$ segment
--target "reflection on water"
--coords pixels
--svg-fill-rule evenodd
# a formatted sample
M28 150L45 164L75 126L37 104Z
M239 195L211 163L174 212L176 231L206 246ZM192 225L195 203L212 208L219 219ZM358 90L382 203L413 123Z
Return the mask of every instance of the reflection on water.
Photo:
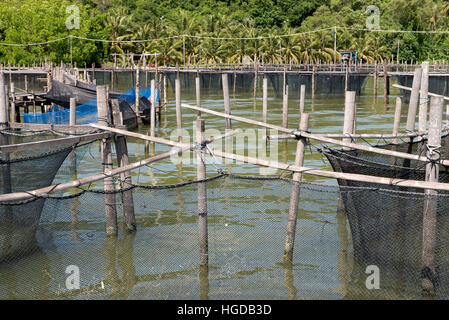
M100 194L85 194L80 197L62 201L47 200L44 207L44 219L35 241L38 246L29 254L0 264L0 299L65 299L293 299L334 299L403 298L418 297L413 283L417 274L400 271L410 269L409 265L395 265L396 273L390 273L391 266L384 266L380 290L366 290L366 261L354 260L353 240L361 236L356 232L351 235L344 207L337 191L301 190L293 264L283 264L282 260L291 185L281 181L259 181L222 178L207 184L209 231L209 266L200 268L197 220L197 202L196 185L166 190L135 189L134 198L138 231L133 234L120 233L118 239L105 237L104 228L104 197ZM358 132L390 133L392 129L394 108L383 105L383 99L372 96L372 83L371 78L357 100ZM162 161L132 172L132 182L152 186L178 183L196 179L196 164L176 162L176 158ZM314 100L306 99L306 112L311 113L309 129L317 133L337 133L342 132L344 97L329 97L317 95ZM233 92L232 114L262 120L261 84L259 80L258 96L254 102L252 92ZM77 154L71 154L67 160L77 164L72 166L71 179L78 178L100 172L101 166L98 148L93 145L80 161ZM216 175L218 169L234 174L261 175L259 168L249 164L222 162L212 162L210 158L206 165L208 177ZM176 127L174 96L169 83L167 112L163 111L156 130L157 135L168 138ZM145 143L128 137L128 146L131 162L170 150L167 146L152 144L147 149ZM222 91L202 89L202 107L222 111ZM282 100L269 90L269 123L282 124ZM80 290L67 290L65 268L70 265L78 265L80 269ZM296 141L279 142L279 161L294 162ZM317 153L306 150L305 166L329 170L331 166ZM290 127L296 127L299 119L299 99L290 98ZM203 114L207 128L223 130L225 120ZM397 243L419 247L416 240L397 230ZM183 119L186 129L190 131L197 114L184 109ZM132 79L126 75L120 75L120 81L115 84L116 90L126 91ZM305 176L306 181L335 186L336 182L317 177ZM194 90L183 90L183 102L196 104ZM233 128L247 129L251 126L233 121ZM147 134L149 127L143 126L136 131ZM289 174L276 171L270 173L272 177ZM1 245L7 245L9 239L1 237ZM403 107L402 124L405 120L407 111ZM102 188L101 182L90 186ZM443 258L440 265L445 266L447 261ZM80 190L71 190L72 195Z

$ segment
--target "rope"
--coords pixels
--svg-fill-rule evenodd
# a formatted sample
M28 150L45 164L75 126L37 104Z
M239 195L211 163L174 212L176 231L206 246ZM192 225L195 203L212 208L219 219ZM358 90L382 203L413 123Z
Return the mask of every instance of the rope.
M285 38L314 33L337 29L346 30L362 31L386 33L406 33L429 34L449 34L449 31L445 30L437 31L439 30L408 30L374 29L360 28L336 26L334 27L330 27L308 31L287 34L267 36L245 37L219 37L195 35L179 35L167 37L149 39L133 40L111 40L90 38L78 36L68 36L52 40L36 43L21 44L0 42L1 46L25 47L36 46L40 46L70 39L76 39L88 41L107 43L141 43L174 39L183 39L187 38L221 40L257 40L277 38Z

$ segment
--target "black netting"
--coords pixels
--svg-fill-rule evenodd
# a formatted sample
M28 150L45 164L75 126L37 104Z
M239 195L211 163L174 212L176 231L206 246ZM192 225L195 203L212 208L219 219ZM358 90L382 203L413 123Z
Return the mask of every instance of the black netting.
M0 194L29 191L45 187L52 184L58 171L60 177L69 181L72 172L81 161L90 144L43 147L35 149L6 153L0 152L1 157L0 164L1 168L0 175ZM10 259L35 249L35 234L41 218L41 214L45 199L41 198L35 198L21 205L11 206L0 206L0 261ZM2 144L14 144L39 141L61 137L50 132L41 132L26 134L2 131ZM63 166L67 157L70 160Z
M345 74L331 74L315 74L315 93L326 95L343 95L345 88ZM254 73L250 72L241 72L237 71L234 73L227 73L230 91L235 87L239 92L252 92L254 84ZM287 73L287 82L289 85L289 96L294 97L299 97L300 91L300 86L305 83L307 92L311 92L312 84L312 73L298 74L293 74ZM222 74L218 72L200 72L200 83L202 89L222 90ZM277 97L282 97L283 89L283 72L271 73L268 72L266 75L274 90ZM195 85L196 72L180 72L179 74L182 90L190 90L194 92L196 84ZM355 76L350 74L348 77L348 90L355 91L359 94L368 76ZM174 91L177 73L175 72L164 71ZM263 75L258 74L258 83L260 87L262 83Z
M415 180L425 181L425 163L419 161L403 159L371 152L359 150L347 150L327 148L323 151L335 171L368 175L391 178ZM407 142L396 144L376 145L375 147L387 150L392 150L406 153L426 155L426 139L421 141ZM449 182L449 174L448 167L440 165L439 178L439 182ZM444 159L448 156L447 146L448 135L443 136L440 151L441 158ZM348 181L344 182L340 181L346 185L359 186L378 186L375 184L371 184L360 182ZM408 188L390 186L389 188L399 190L406 190L420 192L420 189L412 190Z
M55 298L200 299L298 299L315 297L324 299L397 298L407 299L420 297L422 212L425 197L422 193L394 192L378 188L342 187L302 183L293 264L283 264L282 259L292 181L287 179L265 179L224 175L206 182L209 229L209 271L205 274L199 267L199 256L197 214L197 185L193 183L173 186L135 186L133 192L138 230L136 234L121 233L119 238L105 238L104 195L101 189L81 191L74 197L67 193L65 198L52 196L45 201L41 223L35 238L36 249L30 254L21 254L20 258L0 264L0 298ZM438 219L436 260L438 283L436 297L445 298L449 295L448 245L446 229L448 206L447 196L441 194L438 199ZM76 264L81 271L80 290L68 290L65 286L65 267ZM365 287L366 269L370 265L376 265L381 271L381 290L370 290ZM117 209L121 216L120 191L116 195ZM23 215L30 214L26 205L20 205ZM348 216L352 237L346 223Z
M449 77L442 75L429 75L429 88L431 88L430 92L440 95L447 96L449 95ZM402 74L404 75L396 75L394 76L399 84L407 87L412 88L413 82L413 73L409 75ZM411 91L402 89L400 88L401 94L404 98L404 102L408 103L410 99Z

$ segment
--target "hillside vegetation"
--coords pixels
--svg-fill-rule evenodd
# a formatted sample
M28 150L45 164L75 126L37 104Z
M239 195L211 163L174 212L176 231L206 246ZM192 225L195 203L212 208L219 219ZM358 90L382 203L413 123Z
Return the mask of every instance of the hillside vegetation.
M72 57L80 65L113 61L112 53L160 53L159 61L166 64L184 63L184 58L191 63L238 62L247 57L266 62L298 63L334 60L334 41L332 26L348 27L352 29L337 28L337 50L357 50L359 57L368 62L379 61L394 56L395 61L399 46L399 59L407 61L422 61L426 59L449 60L449 35L436 33L404 33L376 32L354 29L366 29L366 21L372 13L366 11L368 2L358 0L160 0L1 0L0 6L0 60L4 63L31 63L43 59L70 62L70 36L72 36ZM373 0L368 3L379 8L379 30L410 30L449 31L449 5L447 1L418 0ZM77 5L79 9L79 29L68 30L65 23L72 15L65 10L71 5ZM159 39L154 41L129 43L124 40ZM108 40L107 42L97 42L80 39L75 37ZM27 46L4 46L10 44L40 44ZM255 37L265 37L262 39L234 39ZM321 29L327 30L311 33L302 33ZM278 35L295 34L286 38ZM50 42L61 38L65 40Z

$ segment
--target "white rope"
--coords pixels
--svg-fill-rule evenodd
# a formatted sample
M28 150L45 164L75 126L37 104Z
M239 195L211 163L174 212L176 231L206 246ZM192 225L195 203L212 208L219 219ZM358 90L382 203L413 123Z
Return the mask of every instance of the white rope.
M336 27L331 27L296 33L279 35L260 36L254 37L221 37L190 35L179 35L160 38L136 40L113 40L97 39L78 36L72 36L72 35L61 38L38 43L21 44L17 44L0 42L0 46L26 47L31 46L39 46L69 39L76 39L88 41L107 43L141 43L174 39L187 38L203 39L222 40L258 40L274 38L283 38L315 33L320 32L337 29L348 30L373 32L394 33L405 33L428 34L449 34L449 30L438 31L426 30L407 30L373 29L349 27L345 27L335 26Z

